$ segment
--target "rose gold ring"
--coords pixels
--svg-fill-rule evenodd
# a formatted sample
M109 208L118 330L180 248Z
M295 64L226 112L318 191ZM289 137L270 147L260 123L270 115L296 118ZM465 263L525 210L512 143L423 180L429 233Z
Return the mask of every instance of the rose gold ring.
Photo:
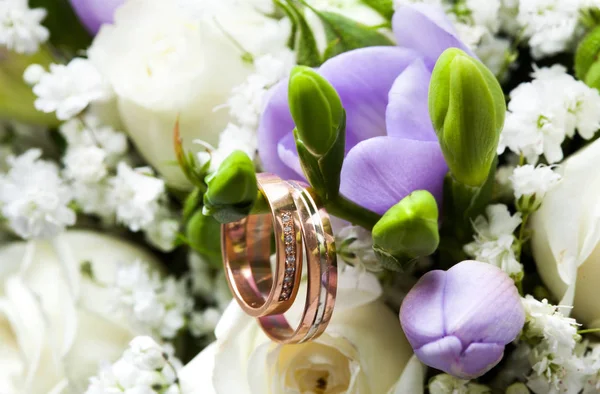
M297 328L293 329L283 314L264 316L258 318L260 324L267 336L276 342L288 344L303 343L314 339L323 333L331 318L335 302L337 287L337 264L334 238L328 214L310 188L295 181L287 181L297 209L306 254L307 270L307 287L306 304Z
M270 207L271 213L251 215L237 222L222 225L221 236L223 258L227 280L234 297L245 312L251 316L256 317L283 313L289 309L296 297L301 276L302 262L302 238L299 218L294 201L290 193L289 185L276 176L269 174L257 174L258 185ZM274 231L276 264L271 268L271 235Z

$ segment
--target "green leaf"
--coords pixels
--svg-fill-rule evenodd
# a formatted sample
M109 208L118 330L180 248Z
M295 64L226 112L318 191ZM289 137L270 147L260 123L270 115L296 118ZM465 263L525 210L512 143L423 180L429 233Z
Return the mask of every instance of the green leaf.
M600 27L597 27L586 35L579 44L575 56L575 75L580 80L585 81L588 73L593 64L597 62L600 54Z
M47 49L47 47L41 47L39 51L32 55L25 55L10 51L4 52L0 51L0 118L10 118L24 123L44 125L52 127L56 126L60 123L53 113L45 113L37 110L34 106L34 102L36 98L31 87L26 84L23 79L23 74L26 68L32 64L39 64L46 68L51 63L55 61Z
M322 59L318 49L317 43L311 28L303 14L296 6L294 0L286 0L285 4L279 0L274 0L275 2L291 20L293 25L292 45L292 49L296 50L297 56L297 64L312 67L316 67L322 64Z
M393 16L394 12L394 7L393 0L361 0L362 2L376 11L386 19L391 20Z
M378 260L382 267L388 270L402 273L407 272L415 266L418 259L407 257L400 257L394 256L382 249L376 246L373 246L373 250Z
M328 45L323 56L324 60L334 57L340 54L352 50L372 46L392 46L395 44L387 37L373 28L341 15L330 12L315 11L323 23L328 41Z
M80 22L68 0L30 0L29 4L31 8L40 7L47 9L48 13L43 23L50 31L50 40L51 44L67 55L74 55L81 51L86 50L92 42L92 37Z

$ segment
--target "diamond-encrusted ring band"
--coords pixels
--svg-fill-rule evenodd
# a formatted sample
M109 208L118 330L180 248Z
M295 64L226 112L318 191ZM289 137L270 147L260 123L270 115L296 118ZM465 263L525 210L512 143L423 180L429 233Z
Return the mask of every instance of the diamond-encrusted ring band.
M249 315L255 317L283 313L290 308L298 290L302 265L302 241L300 224L295 202L291 195L289 185L277 176L263 173L257 175L258 186L270 207L271 213L251 215L240 221L223 225L221 230L223 259L228 283L232 293L243 310ZM271 250L271 238L274 231L276 261L273 269L270 262Z
M323 333L329 322L334 308L337 286L337 264L334 238L328 214L307 186L293 181L288 181L297 210L306 254L307 272L307 285L306 304L297 328L292 328L283 314L263 316L258 319L265 333L273 340L277 342L290 344L306 342L314 339Z

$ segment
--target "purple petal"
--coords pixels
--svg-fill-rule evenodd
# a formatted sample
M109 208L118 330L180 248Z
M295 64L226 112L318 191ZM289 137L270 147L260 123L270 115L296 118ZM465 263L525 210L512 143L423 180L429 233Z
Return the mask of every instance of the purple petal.
M465 261L450 268L447 272L445 292L445 326L447 335L456 335L465 343L481 342L506 344L514 340L522 328L525 317L520 301L520 297L512 279L498 268L489 264L473 261Z
M376 137L360 143L349 152L343 165L341 177L341 193L354 202L375 212L382 214L414 190L427 190L435 196L439 205L441 202L444 177L448 169L437 142L411 140L389 137Z
M389 102L386 113L387 132L389 136L426 141L438 141L430 119L428 107L428 92L431 73L425 66L422 60L418 59L405 69L395 81L389 93Z
M297 174L279 157L279 145L285 136L293 136L294 123L289 110L288 101L288 81L284 80L277 85L271 90L267 105L262 115L257 135L258 149L259 156L261 160L263 168L267 171L278 175L285 179L297 179ZM296 150L294 145L293 153L297 156ZM284 152L288 148L290 146L284 146Z
M347 52L333 58L324 63L319 71L334 87L339 94L347 114L346 141L346 153L362 140L386 134L386 110L388 103L388 94L398 75L418 57L414 51L395 47L370 47ZM284 142L284 137L291 135L294 127L288 104L288 83L286 79L273 88L258 129L258 139L259 153L264 169L288 179L297 178L296 171L291 171L278 154L282 150L278 145ZM289 157L284 161L290 161Z
M319 71L335 88L338 93L347 112L346 146L348 150L361 141L378 136L386 136L386 110L388 103L388 95L394 82L400 73L417 58L417 54L410 50L394 47L368 47L344 53L329 60L323 64Z
M460 361L453 366L453 368L448 372L457 377L464 379L473 379L483 375L499 363L503 356L505 345L503 344L487 343L473 343L460 355Z
M429 366L449 373L456 361L460 359L460 355L463 349L461 341L457 338L452 336L448 336L429 343L415 350L415 353L421 362Z
M419 281L419 286L415 286L407 295L402 305L400 312L400 318L401 322L410 322L410 324L403 324L403 330L409 342L413 348L418 349L430 342L434 341L443 337L445 333L443 317L443 302L444 292L443 292L446 273L440 270L427 272Z
M470 344L467 349L463 351L463 346L461 340L454 336L447 336L425 345L420 348L415 350L415 353L422 362L434 368L441 370L461 379L472 379L483 375L496 365L502 358L504 350L504 345L481 343Z
M451 47L455 47L461 49L470 55L475 56L471 50L458 38L458 35L452 23L447 17L443 9L437 6L425 4L411 4L398 7L393 18L393 29L398 46L416 50L423 56L426 65L429 69L433 68L439 56L447 49Z
M70 0L73 8L81 21L91 34L96 34L97 33L101 25L107 23L112 23L114 12L125 0Z

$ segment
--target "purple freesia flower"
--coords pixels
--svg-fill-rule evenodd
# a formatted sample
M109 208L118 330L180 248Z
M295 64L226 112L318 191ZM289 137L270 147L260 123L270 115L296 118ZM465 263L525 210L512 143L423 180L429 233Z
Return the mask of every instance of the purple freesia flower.
M445 271L438 270L429 272L422 277L404 299L400 312L400 319L404 332L416 355L423 363L462 379L471 379L483 375L501 360L505 346L516 338L524 325L525 313L517 290L512 279L500 269L492 265L475 261L464 261Z
M74 10L83 24L92 34L96 34L102 24L113 22L113 17L115 10L126 0L70 0Z
M458 39L456 32L441 8L422 3L398 7L393 19L393 28L399 47L370 47L347 52L325 62L318 70L336 89L347 112L346 155L341 175L341 192L344 196L369 209L382 214L412 191L422 189L430 191L441 204L443 179L448 169L440 149L428 112L428 91L431 72L439 55L448 47L457 47L471 54L469 49ZM259 154L265 169L290 180L303 177L292 133L294 126L287 102L287 80L275 87L261 119L258 135Z

